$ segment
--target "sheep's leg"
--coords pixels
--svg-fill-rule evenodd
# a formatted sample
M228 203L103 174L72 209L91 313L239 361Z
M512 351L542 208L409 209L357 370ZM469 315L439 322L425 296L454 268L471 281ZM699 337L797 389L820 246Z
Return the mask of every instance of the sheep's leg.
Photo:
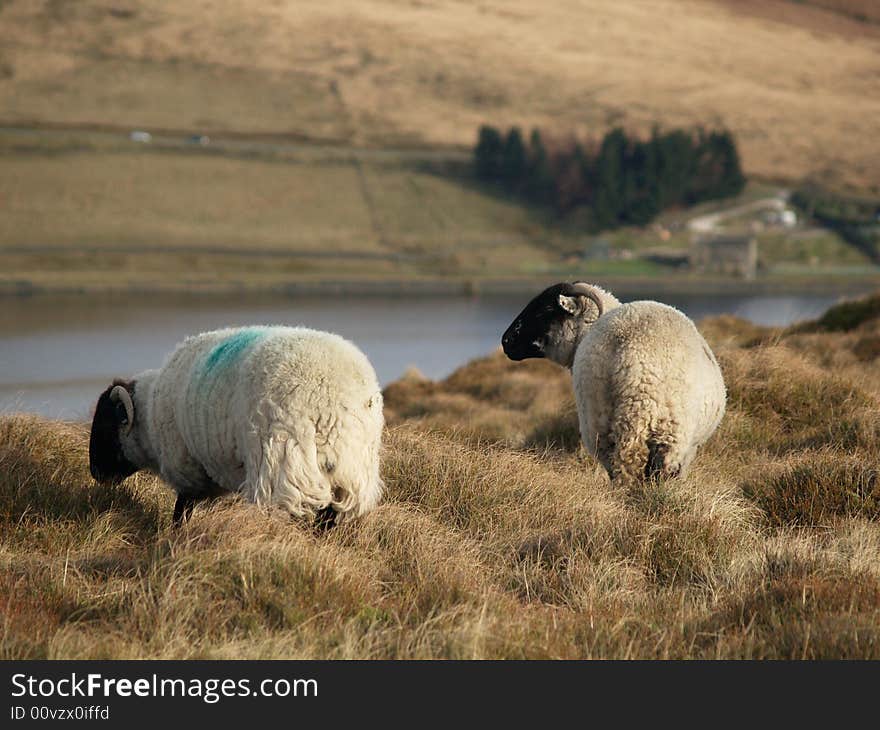
M665 457L662 474L662 478L671 478L686 475L688 469L696 454L696 448L690 444L687 448L683 448L677 444L673 444L669 449Z
M336 524L337 516L337 512L333 507L329 505L317 511L314 523L315 529L320 532L326 532Z
M207 495L182 494L178 494L174 509L172 524L176 526L189 519L197 502L207 498Z
M179 493L175 505L172 521L174 525L179 525L190 518L196 503L207 500L211 500L221 495L223 491L220 487L210 480L206 480L204 487L202 491L195 492Z
M173 524L177 525L189 518L196 503L205 499L221 496L226 491L211 478L202 465L187 454L178 458L173 469L162 469L161 474L162 478L173 487L178 494L173 515Z
M598 460L611 479L613 464L614 443L608 435L599 434L596 439L596 444L595 455Z
M684 475L694 456L695 450L686 438L678 438L668 433L664 435L654 433L648 440L648 459L645 469L645 478L650 481L671 479Z
M644 478L648 462L649 452L647 441L640 429L631 427L628 423L622 423L618 422L613 435L614 447L611 454L609 474L613 482L628 484L641 482Z
M611 477L615 445L610 430L608 419L599 417L597 413L606 411L605 407L600 408L594 407L588 408L584 406L587 415L579 416L579 426L582 445L590 455L597 459L608 475Z
M669 458L671 449L669 444L649 438L647 443L648 449L648 455L644 471L644 477L646 481L658 481L673 477L678 475L679 468L677 464L671 463Z

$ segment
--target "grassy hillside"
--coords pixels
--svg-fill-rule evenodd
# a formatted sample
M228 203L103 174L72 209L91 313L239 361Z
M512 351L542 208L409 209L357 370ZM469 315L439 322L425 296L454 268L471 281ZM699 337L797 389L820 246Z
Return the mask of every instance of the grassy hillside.
M381 146L470 144L481 121L593 133L616 123L647 130L655 122L670 126L721 123L730 126L742 144L746 173L776 179L818 175L824 180L878 191L880 148L872 122L880 115L880 29L854 16L874 13L863 0L732 2L728 0L656 0L652 2L493 0L477 4L440 0L345 0L331 4L309 0L288 4L203 0L187 2L120 0L5 0L0 6L0 92L5 122L76 123L215 132L225 130ZM853 17L816 6L822 5L852 12Z
M188 146L173 138L141 146L115 135L74 133L43 138L0 131L0 160L6 173L0 180L4 214L0 232L0 282L27 281L42 287L130 285L237 284L255 287L311 278L332 280L482 274L490 270L497 276L531 273L548 262L553 240L560 237L548 214L524 208L474 186L460 169L467 164L454 154L437 159L430 153L359 150L347 147L240 145ZM568 246L577 245L578 236L566 235Z
M817 322L787 330L765 330L731 318L710 319L701 326L718 353L729 389L729 413L686 479L630 491L612 487L577 447L576 422L567 374L546 362L510 363L497 353L465 366L441 383L411 375L388 387L384 475L388 488L384 505L358 523L322 535L234 500L199 510L183 529L170 529L171 495L155 477L139 476L114 489L96 486L87 475L87 427L13 415L0 420L0 645L1 657L453 657L460 658L685 657L880 658L880 490L878 486L880 414L880 299L835 308Z

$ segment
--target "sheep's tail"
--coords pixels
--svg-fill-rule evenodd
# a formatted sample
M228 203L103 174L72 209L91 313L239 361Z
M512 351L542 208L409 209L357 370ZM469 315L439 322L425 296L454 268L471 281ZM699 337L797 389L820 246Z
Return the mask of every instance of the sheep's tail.
M292 515L312 520L323 510L333 509L336 523L365 514L379 503L383 488L379 470L379 454L383 422L381 394L377 394L369 401L366 409L340 409L337 419L325 413L316 423L303 418L293 425L274 419L265 420L262 428L255 429L254 438L259 432L264 435L249 453L253 453L252 463L246 464L247 479L241 490L258 505L282 507Z
M328 476L319 466L317 456L314 425L305 421L293 432L280 427L273 427L257 447L250 464L246 464L247 479L242 490L251 501L262 506L276 506L286 510L293 516L313 519L318 511L328 506L332 500L332 485Z
M318 449L319 459L331 482L333 498L330 505L335 511L337 524L361 516L373 509L380 501L384 487L380 474L381 437L384 425L382 393L377 392L356 407L344 410L344 423L332 425L327 431L321 430L326 438L320 440Z

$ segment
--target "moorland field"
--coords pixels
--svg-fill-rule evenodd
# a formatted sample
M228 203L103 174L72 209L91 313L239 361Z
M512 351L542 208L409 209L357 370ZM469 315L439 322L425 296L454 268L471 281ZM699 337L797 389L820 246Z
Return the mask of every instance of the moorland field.
M0 658L880 658L880 375L880 296L835 306L819 320L783 329L761 328L730 317L705 320L700 327L718 355L729 390L728 414L685 478L641 487L614 487L579 447L569 375L546 361L509 362L497 351L434 383L413 372L385 389L387 422L383 470L388 492L382 505L363 519L325 534L234 499L199 508L181 529L171 527L172 492L155 477L140 474L113 488L95 485L88 474L88 426L11 414L0 419Z
M597 261L582 255L595 241L571 220L522 204L473 179L470 151L481 123L597 138L616 125L643 135L659 127L724 126L735 134L749 183L737 204L768 199L808 181L843 195L875 201L880 193L880 13L870 0L648 0L636 2L503 0L354 0L251 3L243 0L0 0L0 293L286 292L294 285L348 282L392 290L392 283L512 281L517 287L564 278L652 277L654 290L743 285L671 271L636 253L660 244L681 251L691 244L685 216L714 212L712 205L669 212L653 226L604 234L607 245L634 255ZM185 526L171 526L172 493L156 476L136 475L115 488L94 484L88 469L88 424L51 421L27 414L0 414L0 658L880 658L880 295L836 306L817 321L772 330L726 316L699 323L722 365L729 392L728 414L685 478L636 487L613 486L580 447L569 375L546 361L509 362L497 351L433 382L413 371L385 388L384 503L361 521L324 533L232 498L198 508ZM768 228L761 241L758 287L775 291L794 282L806 289L877 275L863 252L811 223L788 235Z

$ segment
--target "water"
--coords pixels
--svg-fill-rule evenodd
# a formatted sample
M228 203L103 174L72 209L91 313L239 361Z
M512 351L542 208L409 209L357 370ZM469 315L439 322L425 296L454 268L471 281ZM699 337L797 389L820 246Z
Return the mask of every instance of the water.
M129 376L162 363L165 355L186 335L218 327L251 324L301 324L338 333L358 344L372 361L382 383L389 383L413 365L430 378L442 378L467 361L490 352L499 346L500 335L527 301L529 295L410 299L354 298L334 294L312 299L168 301L142 296L126 301L15 299L0 300L0 412L25 411L69 420L87 420L96 397L115 377ZM658 298L677 307L695 319L722 313L734 314L764 325L783 325L819 314L839 298L831 295L769 296L706 296L690 295L654 297L648 291L620 299Z

